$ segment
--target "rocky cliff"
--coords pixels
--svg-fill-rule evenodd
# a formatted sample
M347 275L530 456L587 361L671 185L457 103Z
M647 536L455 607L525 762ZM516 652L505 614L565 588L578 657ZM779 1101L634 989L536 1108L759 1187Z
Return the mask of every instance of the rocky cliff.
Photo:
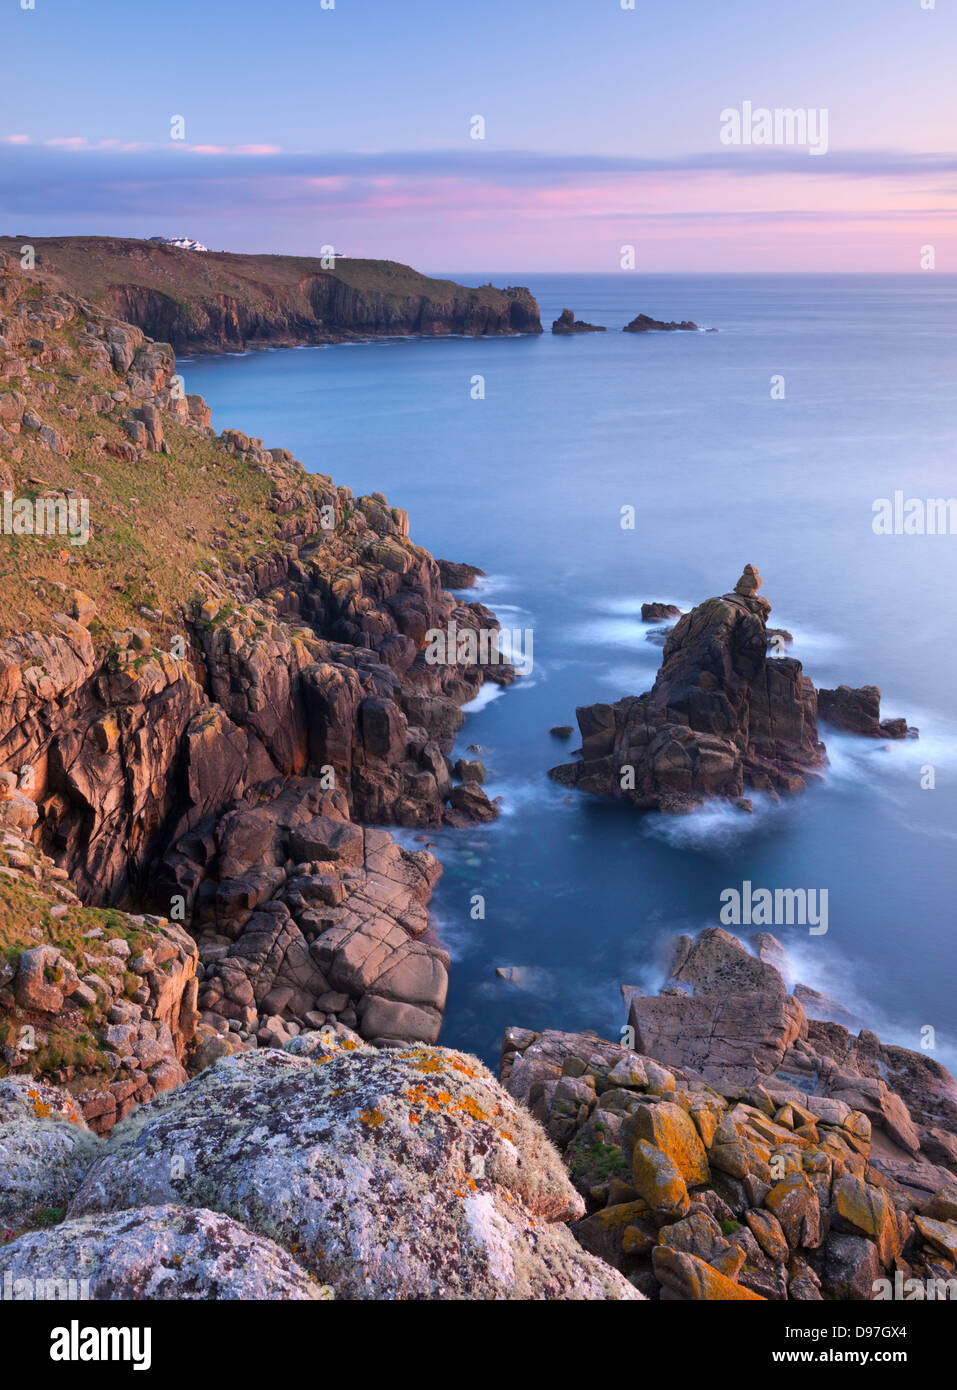
M25 243L35 248L37 270L69 292L82 294L102 311L137 326L154 339L170 343L177 352L240 350L250 347L332 342L349 338L388 335L507 334L542 332L537 302L526 288L469 288L451 281L429 278L400 263L333 257L331 266L321 258L199 252L145 241L100 237L15 238L0 238L0 248L18 257Z
M456 781L449 755L465 704L488 678L507 684L515 675L494 649L495 615L444 591L437 562L410 540L407 517L380 494L357 498L324 475L307 476L289 452L231 430L215 436L203 400L182 393L171 348L4 257L0 265L0 440L4 502L0 540L0 829L3 1067L68 1085L92 1125L106 1131L129 1107L186 1078L183 1067L323 1026L354 1026L371 1039L435 1041L445 1002L448 956L422 937L439 865L427 851L402 849L383 826L462 825L498 814L478 784ZM427 633L451 629L483 640L450 647L442 661L427 656Z

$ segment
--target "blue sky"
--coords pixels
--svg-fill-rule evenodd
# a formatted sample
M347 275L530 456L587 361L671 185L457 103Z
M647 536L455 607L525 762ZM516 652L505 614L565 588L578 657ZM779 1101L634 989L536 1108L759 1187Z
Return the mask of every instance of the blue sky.
M269 4L247 0L169 0L155 6L118 0L35 0L35 10L4 0L0 28L6 71L0 101L0 230L12 233L186 234L227 249L310 252L327 243L350 254L388 256L433 269L615 269L621 244L632 242L645 269L917 269L920 247L934 244L939 269L954 268L955 157L957 3L905 0L636 0L632 11L613 0L341 0L329 11L316 0ZM828 110L828 153L816 159L803 148L730 149L720 143L721 111L743 104ZM486 123L484 140L470 139L470 119L479 114ZM185 139L170 140L171 118L185 122Z

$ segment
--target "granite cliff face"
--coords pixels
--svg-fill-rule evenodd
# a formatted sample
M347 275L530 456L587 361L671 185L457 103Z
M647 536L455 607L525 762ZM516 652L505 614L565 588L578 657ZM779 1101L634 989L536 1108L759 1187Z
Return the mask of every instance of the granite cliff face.
M401 264L334 257L334 269L315 257L256 256L219 252L200 252L148 242L113 238L33 238L38 270L70 291L82 293L101 310L137 326L152 338L171 344L176 352L235 351L250 347L332 342L354 337L405 335L504 335L542 332L537 302L526 288L466 287L451 281L429 278ZM23 239L0 237L0 248L18 256Z
M0 438L5 492L30 514L30 527L3 534L0 579L5 599L0 637L0 974L1 1068L69 1086L91 1125L105 1132L127 1112L223 1054L281 1042L310 1027L355 1028L377 1041L436 1040L445 1003L449 956L424 940L429 896L441 867L427 851L402 849L383 826L428 827L491 819L498 811L474 782L458 784L449 755L465 704L488 678L507 685L516 673L481 641L434 662L425 651L430 630L494 638L498 621L482 604L461 602L443 589L438 564L410 540L407 517L380 494L357 498L324 475L308 476L289 452L232 430L214 434L204 401L180 389L172 349L4 257L0 264ZM81 501L89 508L83 533L46 528Z

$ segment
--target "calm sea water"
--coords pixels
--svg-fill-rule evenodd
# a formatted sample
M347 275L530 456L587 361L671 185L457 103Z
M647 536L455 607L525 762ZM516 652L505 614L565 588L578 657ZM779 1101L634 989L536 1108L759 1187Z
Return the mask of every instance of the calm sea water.
M490 577L477 594L510 627L534 631L534 670L504 694L490 686L470 712L458 745L482 745L490 795L504 798L501 820L487 828L430 835L446 870L433 901L437 931L454 958L443 1042L496 1060L503 1026L593 1028L614 1037L623 1021L620 984L658 985L665 942L675 933L717 923L722 888L754 886L828 889L829 932L814 937L798 926L776 928L806 982L852 1002L884 1039L920 1048L922 1027L936 1029L937 1056L953 1067L957 1054L954 921L957 835L957 656L953 615L957 536L875 536L871 518L875 498L957 494L957 277L569 276L520 274L459 278L531 285L547 326L564 306L609 331L581 338L397 340L184 361L187 388L208 398L216 427L233 426L294 450L304 463L361 492L380 490L410 513L413 538L437 555L481 565ZM575 705L640 693L651 685L660 657L638 615L644 599L691 604L732 587L746 561L759 567L775 621L795 633L794 653L818 685L878 683L885 713L919 725L921 740L891 746L825 733L832 761L823 784L778 808L757 801L753 819L720 806L683 818L646 817L564 791L545 775L576 746L550 737L550 726L574 722ZM639 311L719 328L718 334L624 335L618 330ZM496 977L496 966L524 967L517 984ZM771 399L771 377L784 376L785 400ZM635 507L635 529L621 529L621 507ZM485 898L485 920L472 919L474 894ZM484 378L485 399L472 399L473 378Z

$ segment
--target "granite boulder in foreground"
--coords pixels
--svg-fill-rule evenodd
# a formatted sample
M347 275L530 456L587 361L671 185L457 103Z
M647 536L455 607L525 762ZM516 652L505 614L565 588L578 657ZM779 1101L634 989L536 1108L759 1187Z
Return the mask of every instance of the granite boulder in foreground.
M361 1042L313 1033L298 1037L287 1052L263 1049L221 1060L188 1084L135 1111L90 1155L84 1176L77 1173L65 1223L45 1231L31 1230L0 1250L0 1274L47 1278L56 1263L66 1278L72 1251L92 1242L94 1287L118 1298L145 1296L310 1297L310 1280L341 1299L634 1299L642 1297L622 1275L582 1249L564 1223L582 1216L585 1209L556 1152L527 1111L513 1102L476 1058L441 1048L375 1049ZM245 1274L229 1268L223 1251L226 1219L237 1224L250 1252ZM176 1255L196 1275L186 1294L157 1267ZM22 1119L21 1147L29 1152L40 1120L28 1113ZM134 1218L155 1233L153 1268L148 1243L135 1236Z
M171 1205L131 1209L70 1219L50 1229L30 1232L0 1251L0 1283L11 1289L12 1296L59 1298L174 1300L310 1300L327 1296L322 1286L273 1242L253 1235L227 1216L208 1210Z

